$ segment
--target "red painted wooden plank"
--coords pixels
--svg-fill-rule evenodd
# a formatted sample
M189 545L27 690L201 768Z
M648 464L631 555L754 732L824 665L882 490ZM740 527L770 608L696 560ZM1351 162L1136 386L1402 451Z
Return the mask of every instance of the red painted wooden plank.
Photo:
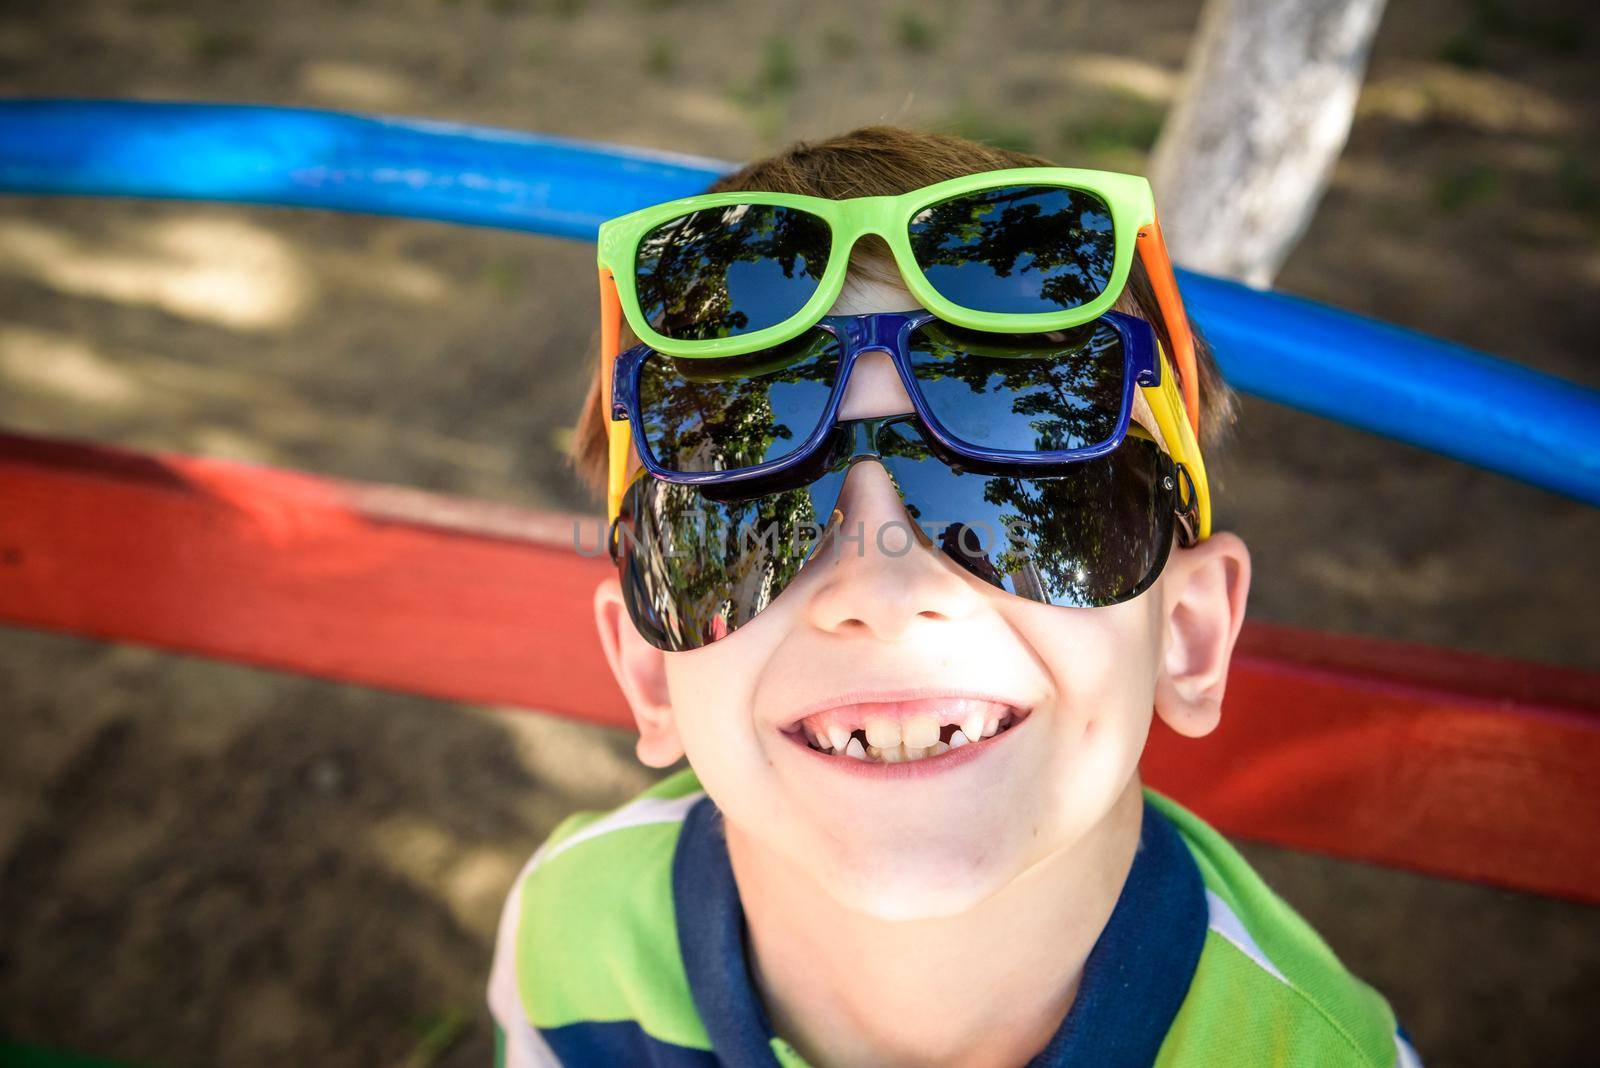
M632 724L600 651L587 607L594 587L610 565L604 557L583 559L574 551L572 523L579 520L394 487L344 482L265 466L0 434L0 617L18 623L146 644L366 685L468 702L525 706L617 725ZM596 522L584 516L579 532L587 549L598 544Z
M0 619L454 700L522 706L623 726L630 722L594 639L589 596L608 564L573 551L573 521L590 550L597 544L598 522L242 463L0 434ZM1182 740L1157 726L1143 765L1149 779L1231 834L1600 904L1600 676L1455 652L1251 623L1240 643L1222 727L1207 740Z
M1192 741L1157 726L1141 764L1148 779L1231 833L1276 844L1600 904L1600 676L1413 645L1248 624L1230 675L1222 725L1211 737Z

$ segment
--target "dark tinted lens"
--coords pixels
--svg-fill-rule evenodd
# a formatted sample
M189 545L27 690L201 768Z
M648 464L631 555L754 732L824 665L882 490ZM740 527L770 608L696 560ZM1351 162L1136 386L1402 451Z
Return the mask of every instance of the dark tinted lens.
M918 384L935 420L952 436L973 447L1016 453L1063 451L1100 444L1112 439L1126 400L1126 361L1120 333L1102 320L1073 330L1031 334L1000 334L968 330L934 320L917 329L908 341L908 353Z
M908 517L926 532L936 548L975 576L1005 591L1057 606L1090 607L1115 603L1144 592L1165 562L1173 534L1171 466L1151 440L1129 436L1107 457L1050 468L1048 477L1025 477L956 471L935 456L932 445L909 421L884 425L877 438L881 460L901 492ZM618 558L625 600L639 632L656 647L672 651L697 648L725 636L754 618L788 587L823 536L850 462L848 434L840 433L804 474L758 491L749 484L703 488L673 485L647 476L635 480L623 499ZM821 542L821 551L919 551L908 531L856 531L846 516L844 525L855 537Z
M643 237L636 253L635 278L639 304L645 318L662 336L684 340L703 340L739 335L777 325L799 311L815 292L826 266L831 241L828 223L816 215L794 209L761 205L737 205L699 210L657 226Z
M639 394L642 422L639 430L653 458L668 471L697 472L746 468L780 459L796 450L818 426L837 376L840 346L833 336L816 328L783 345L744 356L725 358L675 358L652 352L640 367Z
M1048 477L1023 477L955 471L932 455L928 444L905 423L888 428L895 441L881 440L884 464L900 489L908 513L927 533L937 548L972 574L1004 590L1040 602L1069 607L1098 607L1134 597L1152 581L1167 557L1173 531L1173 488L1163 484L1164 467L1158 447L1146 438L1129 437L1104 458L1061 465Z
M925 207L912 218L908 231L914 258L932 286L945 298L965 308L984 312L1024 314L1060 311L1088 303L1105 291L1112 275L1116 242L1110 208L1100 197L1087 191L1047 186L1013 186L975 192Z
M646 476L635 482L624 497L619 528L619 569L625 603L638 630L652 645L670 652L698 648L729 634L766 608L791 582L822 535L843 481L843 472L829 472L807 485L734 500L718 500L695 486L674 485Z

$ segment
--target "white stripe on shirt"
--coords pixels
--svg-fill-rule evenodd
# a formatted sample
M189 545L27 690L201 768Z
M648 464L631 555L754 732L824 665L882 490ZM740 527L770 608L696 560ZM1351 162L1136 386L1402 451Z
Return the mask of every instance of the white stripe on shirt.
M510 891L499 922L487 995L490 1010L505 1037L505 1068L561 1068L558 1059L538 1031L528 1021L521 1000L516 967L517 933L521 918L522 887L530 872L571 847L612 831L655 823L682 822L691 806L706 795L702 790L679 797L666 799L651 797L637 798L555 844L553 849L548 840L540 846L520 871Z

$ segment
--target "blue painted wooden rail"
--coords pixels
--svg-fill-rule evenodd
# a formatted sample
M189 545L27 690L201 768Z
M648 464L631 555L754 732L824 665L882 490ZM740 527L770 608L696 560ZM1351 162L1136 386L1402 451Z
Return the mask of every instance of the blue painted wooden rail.
M0 101L0 192L182 198L295 206L416 217L592 240L600 221L638 207L697 192L734 165L714 159L446 122L260 106L84 100ZM1600 393L1452 343L1298 298L1180 271L1180 282L1190 313L1213 343L1227 380L1249 393L1443 454L1594 504L1600 504Z

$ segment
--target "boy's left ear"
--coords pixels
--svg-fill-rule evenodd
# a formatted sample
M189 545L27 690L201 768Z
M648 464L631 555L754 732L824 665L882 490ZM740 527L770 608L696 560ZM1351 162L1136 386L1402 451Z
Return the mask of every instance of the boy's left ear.
M1163 578L1164 601L1162 658L1155 695L1156 713L1177 733L1192 737L1206 736L1218 725L1231 655L1244 618L1251 576L1250 554L1242 539L1229 532L1218 532L1191 548L1172 551Z

